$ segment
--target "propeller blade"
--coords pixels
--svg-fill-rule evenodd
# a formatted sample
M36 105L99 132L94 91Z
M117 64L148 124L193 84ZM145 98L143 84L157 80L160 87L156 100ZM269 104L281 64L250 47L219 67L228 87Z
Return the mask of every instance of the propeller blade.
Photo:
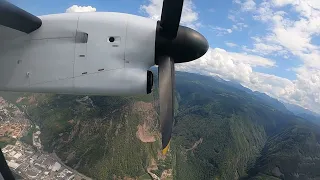
M41 19L23 10L7 1L1 0L0 1L0 25L2 25L22 32L29 33L30 33L34 31L39 28L42 24L42 23Z
M178 30L181 17L183 5L184 0L164 0L163 3L161 18L160 22L161 30L160 32L162 37L164 37L170 40L174 39L177 35L177 32Z
M159 71L158 69L159 77L159 90L160 112L160 121L161 125L162 143L162 152L164 155L168 152L169 144L171 137L173 123L174 109L174 93L175 79L174 62L172 58L168 56L161 56L163 57L159 57Z

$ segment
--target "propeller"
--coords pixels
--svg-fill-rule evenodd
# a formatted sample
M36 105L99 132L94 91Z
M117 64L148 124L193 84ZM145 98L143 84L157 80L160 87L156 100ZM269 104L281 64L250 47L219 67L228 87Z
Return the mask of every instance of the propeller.
M184 0L164 0L161 17L157 24L155 48L155 62L158 66L159 84L160 119L162 139L162 152L165 156L168 150L172 132L174 112L174 100L175 78L175 71L174 64L188 62L199 58L205 54L209 47L208 43L205 37L198 32L190 28L179 25L181 17Z

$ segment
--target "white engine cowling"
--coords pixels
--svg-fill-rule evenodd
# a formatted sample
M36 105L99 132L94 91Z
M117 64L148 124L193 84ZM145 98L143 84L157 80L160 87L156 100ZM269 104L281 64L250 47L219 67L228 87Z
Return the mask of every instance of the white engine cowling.
M41 16L42 26L34 32L20 36L10 41L0 42L1 47L0 52L0 90L17 91L44 92L70 94L116 95L125 95L144 94L150 91L150 73L147 72L150 67L154 65L155 45L156 21L150 19L132 15L119 13L68 13L44 16Z

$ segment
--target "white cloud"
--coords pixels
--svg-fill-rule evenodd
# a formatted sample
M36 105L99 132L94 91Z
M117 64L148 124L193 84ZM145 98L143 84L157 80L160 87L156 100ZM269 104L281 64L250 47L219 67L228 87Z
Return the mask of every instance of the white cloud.
M273 67L275 66L275 62L269 59L262 57L254 55L247 54L245 53L241 53L227 52L225 53L231 56L229 57L235 61L235 62L239 62L247 64L251 66L252 67L258 67L256 66L265 67ZM223 52L220 53L224 54Z
M234 43L230 42L225 42L226 45L230 47L237 47L238 45Z
M202 25L200 24L202 23L198 22L198 12L195 11L195 7L192 1L190 0L185 0L184 3L181 19L181 24L195 29L200 26ZM144 5L141 5L140 8L142 11L143 12L147 14L150 18L158 20L161 18L161 14L163 2L163 0L148 0L148 4Z
M245 0L245 1L242 5L241 9L244 11L250 11L255 9L256 7L256 3L252 0Z
M287 5L293 2L293 0L273 0L274 5L278 6L282 6Z
M257 50L262 53L265 54L269 54L274 52L277 51L277 52L282 50L284 49L280 46L276 45L269 45L262 43L255 43L254 46L255 46L255 50Z
M233 22L237 23L239 22L243 22L245 20L241 14L242 12L237 9L238 10L229 10L228 15L227 17Z
M277 47L277 50L282 49L291 53L291 54L300 58L306 63L306 67L311 62L313 67L314 65L313 61L310 61L310 58L314 59L319 57L319 47L312 44L312 38L316 35L320 35L320 11L317 7L319 3L315 3L320 1L309 0L308 2L305 0L298 1L288 0L274 0L271 2L264 2L260 4L258 10L253 12L255 19L266 23L269 27L269 32L262 38L264 41L264 46ZM296 14L299 15L297 19L291 19L287 17L287 13L278 9L286 5L293 6ZM314 2L315 6L311 6ZM259 47L255 50L259 51ZM269 51L269 53L273 53L273 51Z
M228 52L223 49L217 48L213 49L211 47L204 56L197 60L182 64L177 65L177 70L192 72L208 75L215 75L228 80L236 80L244 84L250 83L253 73L252 67L260 66L265 67L271 67L275 65L273 61L262 57L240 53Z
M232 25L232 29L234 30L241 31L245 28L249 27L248 26L247 24L238 22L239 23L234 23L236 24Z
M250 65L238 61L229 55L226 51L222 49L217 48L215 49L209 49L209 51L201 58L197 60L182 64L176 65L176 69L179 70L183 71L194 72L206 75L216 75L229 80L237 80L241 82L245 82L249 81L249 77L252 72L252 69ZM241 72L238 70L241 69Z
M275 56L280 55L283 57L287 57L288 53L288 51L284 50L284 48L282 46L274 44L270 44L262 42L259 38L259 41L254 42L253 47L253 49L251 49L245 46L243 46L243 50L250 53L253 53L261 55L269 55L271 54Z
M249 27L248 26L248 25L243 22L244 20L245 19L240 16L240 12L238 11L234 11L230 10L228 14L228 19L232 21L234 24L232 26L232 30L241 31L245 28Z
M97 9L91 6L82 6L74 5L72 6L67 9L66 10L67 13L82 12L95 12L96 10Z
M216 25L216 27L209 25L209 29L210 27L215 33L216 31L216 35L218 36L222 36L226 34L229 34L233 32L232 29L228 28L217 27Z
M301 105L307 108L316 112L320 113L320 71L316 69L311 69L303 67L299 67L301 68L296 69L297 73L297 80L293 80L293 86L289 86L284 89L283 90L283 97L289 102Z
M261 92L265 92L269 95L275 97L279 99L283 96L283 90L284 88L293 86L293 82L285 78L282 78L274 75L256 72L253 72L251 75L250 82L245 82L242 84L254 90L260 91Z
M256 2L255 4L254 0L233 0L233 4L234 3L241 5L241 10L244 11L251 11L255 9L256 7Z
M320 57L319 51L320 47L316 45L312 44L312 38L315 36L320 34L320 10L319 1L309 0L310 1L303 0L299 1L287 0L273 0L273 2L265 3L261 3L260 8L264 8L268 10L264 11L258 10L256 17L257 20L261 20L267 23L270 27L270 32L263 37L266 44L275 46L273 45L281 46L292 54L300 58L304 62L307 67L317 67L320 71L320 63L315 63ZM286 12L280 11L276 11L275 9L286 5L293 7L298 16L297 20L286 17ZM268 16L270 18L264 18Z
M258 84L264 83L270 85L261 89L263 91L268 92L274 97L284 100L284 101L294 103L314 111L320 113L320 98L319 94L320 88L320 46L313 43L313 38L320 35L320 0L272 0L268 1L263 1L259 4L255 4L254 8L247 8L249 12L252 12L252 18L265 24L267 26L265 34L253 38L253 45L252 49L245 46L242 48L247 52L263 55L279 55L288 61L291 59L286 59L289 55L301 60L302 64L299 68L289 68L296 73L297 79L292 81L285 79L278 79L283 85L279 84L274 84L273 81L258 81ZM258 75L260 79L276 79L275 77L266 76L261 74ZM237 1L237 3L244 7L244 1Z

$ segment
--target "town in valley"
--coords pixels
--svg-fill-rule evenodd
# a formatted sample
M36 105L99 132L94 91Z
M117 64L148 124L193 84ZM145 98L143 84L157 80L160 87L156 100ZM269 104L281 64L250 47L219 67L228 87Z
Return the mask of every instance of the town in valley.
M90 179L67 166L57 157L55 153L48 153L44 151L41 143L40 136L41 132L40 127L34 124L26 117L25 113L16 106L8 102L0 96L0 137L1 149L12 172L20 179L35 179L58 180L71 180ZM23 136L28 136L29 132L32 139L32 144L28 144L20 140Z

